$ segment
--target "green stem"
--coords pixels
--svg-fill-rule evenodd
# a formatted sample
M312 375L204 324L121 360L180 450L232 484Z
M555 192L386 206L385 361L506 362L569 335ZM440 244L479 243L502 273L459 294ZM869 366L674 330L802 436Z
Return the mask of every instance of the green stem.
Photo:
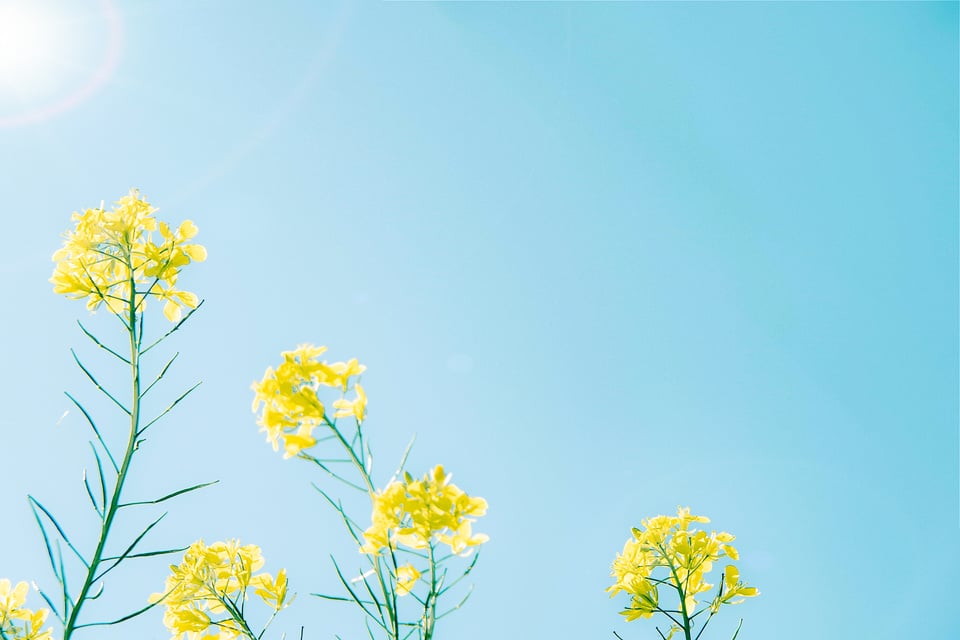
M389 571L389 567L382 567L378 557L371 563L377 576L389 620L384 627L390 635L391 640L400 640L400 627L399 612L396 606L396 593L390 586L391 582L384 579L383 570ZM324 415L325 422L348 455L350 460L357 469L370 495L374 495L376 490L373 480L364 463L364 455L361 443L360 455L358 456L354 448L337 427L335 422L330 420ZM341 510L345 523L353 536L353 529ZM349 484L354 484L328 470L328 472ZM393 557L394 572L395 574L397 562Z
M346 440L334 422L332 422L324 415L324 420L342 446L350 457L351 462L357 467L369 491L372 495L376 490L371 478L363 463L354 450L353 446ZM361 457L363 456L363 452L361 448Z
M215 586L212 588L208 586L209 590L224 607L230 615L231 619L240 625L242 633L250 640L258 640L258 638L250 628L245 619L242 612L238 607L236 603L224 594L216 591ZM242 591L239 597L243 597Z
M126 450L119 470L111 499L104 515L96 548L75 604L72 608L64 627L63 640L69 640L77 627L80 613L98 573L104 554L112 523L121 505L121 494L136 446L138 435L140 415L140 371L137 326L136 303L136 285L131 264L129 271L131 275L130 280L129 323L125 323L128 329L130 348L130 363L132 379L132 404L130 412L130 431Z
M429 543L429 555L431 579L430 590L427 596L424 607L424 631L423 640L431 640L433 636L436 621L437 587L437 565L435 558L434 546L432 540Z
M680 613L682 614L683 622L682 629L685 635L685 640L692 640L690 620L687 610L684 590L681 584L674 565L669 555L662 545L656 544L662 556L666 559L673 578L673 585L678 592L680 603Z

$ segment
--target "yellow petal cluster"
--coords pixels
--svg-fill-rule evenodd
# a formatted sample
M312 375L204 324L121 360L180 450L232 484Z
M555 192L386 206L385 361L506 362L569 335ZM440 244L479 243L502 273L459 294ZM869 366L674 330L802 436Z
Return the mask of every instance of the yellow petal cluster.
M396 577L396 593L400 596L408 595L413 589L416 583L420 579L421 574L413 565L408 563L397 568Z
M260 548L256 545L242 545L236 540L214 543L208 546L200 539L189 547L179 565L170 565L171 574L167 577L164 592L151 595L151 602L163 601L166 606L164 623L173 636L173 640L233 640L242 636L243 632L235 614L240 610L250 588L262 601L277 612L287 605L287 582L285 570L280 569L275 580L269 573L255 573L265 564Z
M358 383L354 385L356 396L354 400L340 399L334 402L334 407L337 411L333 414L335 418L344 417L353 417L359 425L363 422L366 411L367 397L361 385Z
M373 495L372 525L364 533L363 553L377 555L385 548L396 548L398 544L414 549L425 549L437 542L448 545L454 554L464 554L469 548L488 542L488 535L471 533L474 518L486 514L487 504L483 498L471 497L453 484L440 464L419 480L405 473L403 481L391 482L384 490Z
M352 378L361 374L366 368L355 360L330 363L319 359L327 347L304 344L293 350L282 353L283 362L275 368L268 367L261 381L252 384L254 393L253 412L261 411L258 423L276 452L282 443L285 458L293 457L317 443L312 431L328 421L324 406L316 394L320 386L328 386L347 392ZM351 415L362 423L366 409L366 396L360 384L353 384L358 398L352 401L342 399L335 402L335 417Z
M705 531L691 528L691 523L706 523L710 520L703 516L691 515L689 508L678 507L677 516L659 515L642 521L643 529L633 529L633 537L627 540L622 551L613 562L611 574L616 582L606 590L613 596L622 591L631 596L630 606L620 613L628 620L651 617L659 606L658 584L668 584L681 595L681 606L687 615L693 615L698 604L697 596L713 588L706 580L706 576L720 558L739 559L738 551L730 544L735 536L725 532ZM730 565L725 569L723 590L709 603L714 613L723 604L736 604L743 601L739 596L748 597L759 595L759 591L740 582L737 567ZM662 575L654 576L654 571L662 569Z
M197 295L177 288L177 282L181 269L192 262L201 262L208 257L204 246L189 242L199 231L191 221L185 221L175 230L153 216L155 209L134 189L118 201L113 209L90 209L71 215L76 228L65 233L63 247L54 253L53 259L56 264L51 280L55 292L76 299L86 299L87 308L94 311L103 303L113 312L127 318L130 313L131 297L137 311L142 310L148 296L164 301L164 314L173 323L181 318L183 308L195 308L198 303Z
M40 630L50 612L46 609L31 610L24 607L29 589L28 584L22 581L13 586L9 579L0 579L0 635L8 640L52 640L52 633L50 629Z

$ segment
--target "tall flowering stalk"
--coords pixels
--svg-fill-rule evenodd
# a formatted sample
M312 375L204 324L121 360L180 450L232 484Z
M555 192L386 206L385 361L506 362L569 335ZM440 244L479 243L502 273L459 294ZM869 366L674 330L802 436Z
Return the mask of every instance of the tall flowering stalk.
M404 452L399 466L383 490L379 490L372 474L372 454L364 432L368 396L356 379L366 368L355 360L330 363L320 359L327 348L305 344L282 354L283 360L276 368L268 368L260 381L254 383L253 412L260 412L258 423L275 450L283 449L285 458L296 458L312 463L334 479L369 497L372 503L372 525L365 529L347 513L342 502L320 487L314 486L341 517L348 533L367 563L356 578L348 578L334 558L334 567L347 596L316 595L324 598L355 603L364 613L370 638L375 632L391 640L404 640L415 636L423 640L433 639L437 620L461 606L466 598L444 612L437 607L442 597L470 573L476 563L477 555L453 578L448 580L450 565L455 557L472 555L473 548L487 541L487 535L472 533L472 521L486 512L487 504L482 498L469 496L450 481L450 477L440 465L417 480L403 469L411 446ZM329 412L318 394L325 386L340 393ZM348 418L351 426L346 430L338 420ZM340 471L342 462L353 472ZM323 445L331 442L334 452Z
M661 614L671 622L666 635L656 626L657 632L663 640L668 640L681 631L685 640L699 640L708 624L724 605L743 603L744 598L759 595L759 590L742 583L736 566L729 564L725 567L715 596L701 603L702 595L715 587L706 581L706 576L720 559L739 560L739 553L731 544L735 537L727 532L705 531L691 528L691 523L706 523L710 520L703 516L691 515L689 508L678 507L677 516L659 515L642 521L643 529L634 528L621 553L617 555L611 569L615 582L608 590L612 597L623 591L630 596L629 605L620 613L629 621ZM661 587L676 594L676 608L670 608L661 602ZM735 640L740 630L739 624L733 636Z
M126 446L118 456L110 445L111 433L100 428L85 407L68 392L67 396L82 413L95 437L90 442L96 465L96 477L93 482L84 472L84 485L88 499L100 522L95 548L84 552L72 543L65 529L48 509L32 495L29 500L42 535L53 572L60 587L60 595L41 594L63 627L63 640L69 640L80 628L121 623L150 609L152 605L110 621L80 622L85 604L103 594L105 577L126 560L183 551L179 549L140 550L140 543L166 514L147 524L138 536L118 546L111 544L111 531L121 511L139 506L154 505L210 484L206 483L177 490L155 499L124 501L124 487L146 432L199 385L194 385L174 400L158 416L145 421L141 413L143 399L165 375L176 356L170 359L148 385L143 384L142 360L146 354L183 325L200 303L196 295L179 288L178 279L184 266L207 259L204 247L192 242L198 228L189 220L174 229L154 217L155 209L134 189L110 210L100 207L73 214L74 229L65 233L63 247L52 256L56 264L51 280L57 293L85 301L90 312L105 307L119 322L127 336L127 350L111 348L80 324L83 334L125 366L130 374L129 402L125 402L104 387L74 351L74 360L93 385L118 408L127 424ZM163 303L163 314L174 326L152 343L144 345L145 310L150 299ZM81 565L80 578L68 575L68 568L76 564L63 561L65 552L74 555Z

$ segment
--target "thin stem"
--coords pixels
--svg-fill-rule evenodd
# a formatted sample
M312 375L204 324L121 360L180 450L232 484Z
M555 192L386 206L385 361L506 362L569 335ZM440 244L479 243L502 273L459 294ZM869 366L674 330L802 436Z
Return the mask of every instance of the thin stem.
M336 425L324 416L324 420L333 432L336 438L341 444L360 473L366 485L368 491L373 494L376 490L369 473L361 459L357 455L354 449L339 430Z
M669 555L662 545L657 544L657 546L663 556L667 561L670 570L673 577L673 585L676 589L678 593L680 602L681 612L683 619L682 629L685 635L685 640L692 640L690 623L690 619L687 612L684 590L674 565Z
M96 548L87 570L85 578L74 604L69 613L64 629L63 640L69 640L78 625L79 616L91 588L99 571L114 518L120 508L122 491L137 443L139 429L141 392L140 387L139 339L136 306L136 283L134 277L134 271L128 257L130 298L128 302L129 315L128 322L123 323L128 329L130 352L130 361L132 389L132 404L129 412L130 424L128 443L118 474L110 502L105 511Z
M438 588L437 573L437 564L435 560L433 541L430 541L429 546L430 571L431 577L430 589L424 607L424 618L423 623L424 631L423 640L431 640L433 636L436 618L436 605Z

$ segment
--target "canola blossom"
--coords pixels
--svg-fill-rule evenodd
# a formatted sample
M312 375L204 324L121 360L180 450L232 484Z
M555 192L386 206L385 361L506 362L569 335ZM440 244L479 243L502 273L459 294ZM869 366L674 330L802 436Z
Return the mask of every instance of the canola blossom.
M452 554L463 555L471 548L489 541L487 534L472 534L472 521L486 513L487 503L483 498L470 496L450 482L451 478L440 464L420 479L415 479L406 472L403 480L390 483L384 490L373 495L372 525L363 533L364 542L360 552L377 556L385 549L395 549L400 545L413 549L432 549L436 543L448 545Z
M0 637L4 640L52 640L52 633L50 629L41 630L49 613L47 609L30 610L24 607L29 589L28 584L22 581L13 586L9 579L0 579Z
M275 613L289 605L286 571L281 568L275 579L270 573L255 573L265 565L261 550L256 544L242 545L236 540L214 543L208 546L200 539L189 547L179 565L170 565L171 574L167 577L164 592L151 595L151 602L162 602L166 607L163 621L175 640L233 640L237 638L257 639L243 615L243 603L247 600L250 588Z
M253 411L258 412L263 407L257 422L276 452L282 444L285 458L292 458L317 444L313 430L323 425L333 425L317 393L321 386L336 388L345 394L351 387L351 379L361 374L366 368L355 360L329 363L318 358L328 349L304 343L293 350L281 353L284 361L275 368L268 367L262 379L251 386L254 392ZM361 386L354 383L355 400L342 398L334 402L334 417L353 416L359 425L365 418L367 398Z
M678 507L677 516L659 515L642 521L643 530L633 528L633 534L613 562L611 574L616 582L607 590L612 596L625 591L630 597L630 603L621 613L628 621L651 617L656 613L679 614L679 618L670 616L673 622L670 635L683 630L689 639L694 619L704 613L708 613L707 622L724 604L739 604L747 597L759 595L758 589L743 584L736 566L729 564L725 567L721 584L715 596L704 601L701 595L715 587L705 578L721 558L739 560L738 550L730 544L736 537L726 532L708 532L692 528L692 524L709 522L708 518L691 514L689 508ZM661 605L661 587L676 593L679 603L677 608Z
M397 568L396 573L396 591L397 595L402 596L409 595L412 591L422 575L412 564L408 563Z
M57 263L51 278L55 292L76 299L86 299L87 308L94 311L102 304L125 320L134 312L142 311L149 296L164 302L163 312L169 321L175 322L181 319L183 308L192 309L199 305L196 294L178 288L177 283L182 268L192 262L203 262L208 255L204 246L189 242L199 231L191 221L184 221L176 230L154 217L155 210L134 188L109 211L102 207L72 214L75 230L65 232L63 247L54 253L53 260Z

